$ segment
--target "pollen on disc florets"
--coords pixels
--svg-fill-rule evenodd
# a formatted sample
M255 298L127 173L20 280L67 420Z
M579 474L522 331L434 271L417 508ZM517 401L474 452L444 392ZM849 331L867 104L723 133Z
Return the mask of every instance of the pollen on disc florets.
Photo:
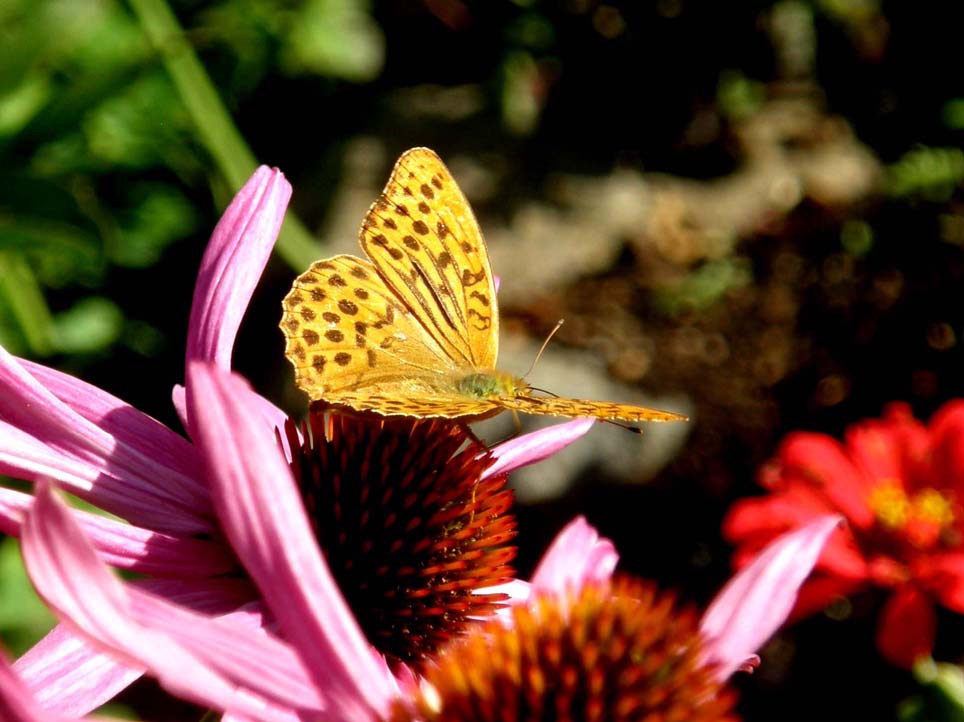
M288 421L286 432L292 452L292 467L319 544L344 596L372 644L391 661L418 664L431 657L444 642L460 634L471 621L488 615L504 605L506 594L477 594L476 590L510 581L516 548L507 543L515 536L516 519L511 512L512 496L504 476L479 480L492 460L486 449L468 435L463 426L443 420L415 420L364 414L327 414L314 404L299 439L294 424Z
M415 700L397 704L390 722L629 722L733 722L734 693L714 678L712 668L703 665L697 619L693 610L678 608L672 595L658 592L653 585L618 578L612 585L588 585L572 598L544 597L512 609L512 624L492 622L446 647L427 674Z

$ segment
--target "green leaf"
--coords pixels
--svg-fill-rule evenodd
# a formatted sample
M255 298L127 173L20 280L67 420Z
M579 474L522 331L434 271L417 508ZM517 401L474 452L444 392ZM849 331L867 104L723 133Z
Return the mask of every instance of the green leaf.
M30 267L19 253L0 250L0 293L3 297L11 325L15 326L28 349L34 354L40 356L49 354L52 349L53 329L49 310L45 299L34 274Z

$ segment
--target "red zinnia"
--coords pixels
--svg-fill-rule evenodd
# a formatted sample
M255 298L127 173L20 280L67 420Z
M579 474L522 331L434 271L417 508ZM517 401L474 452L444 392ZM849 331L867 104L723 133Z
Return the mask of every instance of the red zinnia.
M734 559L739 567L772 538L829 511L843 514L850 523L838 529L825 547L813 576L803 587L794 616L802 616L825 607L832 600L876 585L892 591L878 620L877 645L886 660L906 668L933 651L936 623L934 601L964 614L964 510L964 399L946 403L926 425L914 418L908 404L889 404L882 419L865 420L847 429L844 444L824 434L796 431L785 438L775 458L761 469L760 481L770 492L768 496L742 500L734 505L723 524L724 535L739 547Z

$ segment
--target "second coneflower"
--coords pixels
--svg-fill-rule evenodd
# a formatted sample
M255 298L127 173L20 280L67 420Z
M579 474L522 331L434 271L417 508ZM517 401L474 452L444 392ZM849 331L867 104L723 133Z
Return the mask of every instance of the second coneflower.
M513 607L510 625L491 623L480 632L446 649L416 694L415 702L397 702L391 722L534 722L551 719L560 722L581 720L722 722L735 719L731 711L736 696L704 661L697 613L691 608L681 608L670 594L659 592L654 585L619 577L612 581L588 584L565 595L537 595L529 604Z
M840 517L824 516L768 545L751 564L727 583L702 616L650 583L610 574L617 559L615 548L580 518L566 526L546 553L532 581L532 596L526 604L515 605L505 619L488 623L473 634L446 647L411 696L397 699L390 716L392 722L522 722L551 719L560 722L572 720L728 722L737 719L732 711L735 695L726 682L735 670L756 666L755 652L785 621L796 595Z

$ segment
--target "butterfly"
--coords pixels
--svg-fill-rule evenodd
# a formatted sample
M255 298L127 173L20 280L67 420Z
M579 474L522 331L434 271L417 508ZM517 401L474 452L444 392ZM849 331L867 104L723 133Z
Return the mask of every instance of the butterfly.
M426 148L412 148L400 156L380 197L371 206L360 228L359 241L368 259L345 254L318 261L297 278L284 300L281 328L286 340L286 356L294 366L297 385L315 402L385 415L475 420L507 410L546 415L636 422L682 420L680 415L633 405L536 395L524 379L497 370L499 318L495 284L481 230L461 189L436 153Z

